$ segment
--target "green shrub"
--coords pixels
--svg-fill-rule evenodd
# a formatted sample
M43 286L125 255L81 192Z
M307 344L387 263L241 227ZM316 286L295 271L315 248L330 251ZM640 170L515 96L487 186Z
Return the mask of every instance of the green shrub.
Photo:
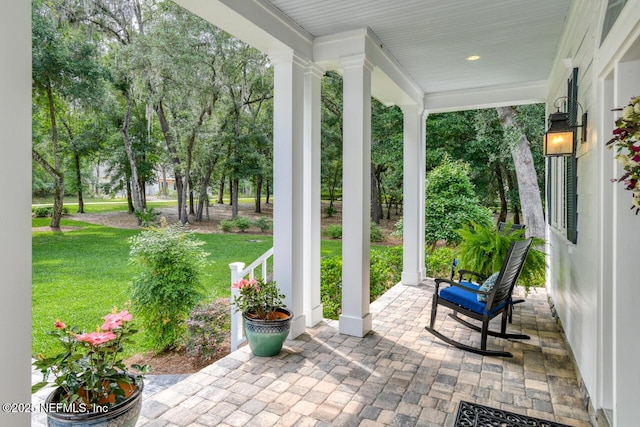
M192 309L189 316L186 321L187 335L185 346L189 356L197 358L203 363L210 361L219 351L223 342L228 335L230 327L230 304L228 298L221 298L209 303L201 303Z
M460 261L459 266L464 269L474 271L487 276L500 270L512 241L524 239L525 229L511 230L511 223L506 224L505 232L499 232L495 226L488 227L476 223L472 224L459 230L462 240L458 247ZM545 244L542 239L535 238L531 249L528 255L518 282L524 285L527 291L532 286L543 286L545 282L546 254L535 247Z
M134 214L138 220L138 224L142 227L149 227L153 225L157 225L158 216L162 213L151 207L147 207L147 208L140 210L134 212Z
M372 302L401 280L402 266L402 247L399 246L381 249L372 249L370 256L370 299Z
M379 242L383 240L384 240L384 238L381 227L372 221L370 224L370 241L373 242Z
M175 226L168 226L164 223L162 227L148 229L130 238L130 262L140 266L145 270L133 280L131 298L133 310L140 316L146 333L153 348L160 351L174 347L185 331L185 321L190 311L202 297L201 276L207 253L202 250L203 241L196 240L190 232L186 232Z
M34 211L35 217L42 218L46 217L50 217L52 214L53 208L51 207L36 207Z
M325 230L326 235L334 239L340 239L342 236L342 226L337 224L333 224L328 226L327 226Z
M341 312L342 290L341 291L342 277L342 256L333 256L321 259L321 299L323 306L323 317L337 320Z
M400 281L402 269L402 246L379 249L372 249L370 257L370 300L373 301L394 285ZM323 316L332 319L337 319L341 313L342 289L342 256L334 256L321 260L321 298L323 306Z
M325 215L328 217L332 217L336 212L335 208L333 206L329 205L324 210Z
M239 216L234 220L235 227L236 226L241 232L245 232L251 225L251 221L247 218Z
M452 248L446 247L439 247L426 256L426 276L434 278L447 278L450 276L452 263L456 256L455 252Z
M259 228L263 232L267 232L270 228L271 230L271 222L265 217L260 217L254 221L254 225Z
M235 222L233 220L223 219L220 224L220 228L225 232L230 232L234 226L235 224Z
M426 225L425 234L426 242L434 248L438 240L444 240L449 243L456 244L460 241L461 237L457 230L473 221L484 226L490 226L493 221L491 211L480 204L473 185L469 177L470 173L470 166L464 162L445 159L443 163L429 172L426 181L426 192L429 196L426 200L425 210L426 214Z

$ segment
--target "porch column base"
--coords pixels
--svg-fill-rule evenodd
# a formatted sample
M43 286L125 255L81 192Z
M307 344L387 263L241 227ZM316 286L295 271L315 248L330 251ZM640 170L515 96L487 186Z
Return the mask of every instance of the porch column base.
M417 285L421 282L421 278L422 274L419 272L416 273L402 272L401 281L402 284L407 285Z
M368 332L372 330L372 317L370 313L368 313L362 318L358 318L341 315L339 318L339 332L342 334L358 337L364 337Z
M306 327L312 327L320 323L323 319L323 306L324 305L320 304L305 312L306 322Z
M294 317L291 322L291 328L289 333L288 338L293 339L299 336L305 332L306 328L305 322L305 318L304 314L297 315L296 316L294 312Z

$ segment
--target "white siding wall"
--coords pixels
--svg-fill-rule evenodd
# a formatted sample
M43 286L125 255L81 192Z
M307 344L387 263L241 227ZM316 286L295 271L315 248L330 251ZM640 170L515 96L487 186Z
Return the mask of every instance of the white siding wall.
M614 126L612 108L624 106L632 95L640 95L640 42L633 42L640 39L640 0L630 0L608 36L609 42L600 47L600 33L607 1L594 0L574 1L566 26L558 57L551 75L549 96L547 102L549 113L553 111L553 101L560 96L566 96L567 81L573 67L578 67L578 101L588 113L588 141L578 147L578 239L575 245L567 241L563 231L550 226L548 231L550 265L547 285L594 409L608 409L613 415L613 426L636 425L637 386L640 382L640 370L635 362L640 348L637 308L640 303L640 277L637 272L637 255L630 251L640 240L640 216L635 216L631 210L631 193L622 189L622 185L608 180L621 175L612 151L604 148Z

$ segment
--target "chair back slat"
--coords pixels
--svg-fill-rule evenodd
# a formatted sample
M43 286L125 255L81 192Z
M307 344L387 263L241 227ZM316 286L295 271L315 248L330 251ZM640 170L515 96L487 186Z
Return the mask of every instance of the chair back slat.
M532 243L533 237L528 239L514 242L512 243L506 256L495 284L487 299L487 308L488 310L501 304L510 298L513 290L522 270Z

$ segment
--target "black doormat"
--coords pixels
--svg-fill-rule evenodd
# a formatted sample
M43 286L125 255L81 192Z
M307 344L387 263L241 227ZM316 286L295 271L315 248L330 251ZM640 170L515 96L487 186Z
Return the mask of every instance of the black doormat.
M514 413L464 401L461 401L459 405L456 419L454 427L536 427L571 427L567 425Z

